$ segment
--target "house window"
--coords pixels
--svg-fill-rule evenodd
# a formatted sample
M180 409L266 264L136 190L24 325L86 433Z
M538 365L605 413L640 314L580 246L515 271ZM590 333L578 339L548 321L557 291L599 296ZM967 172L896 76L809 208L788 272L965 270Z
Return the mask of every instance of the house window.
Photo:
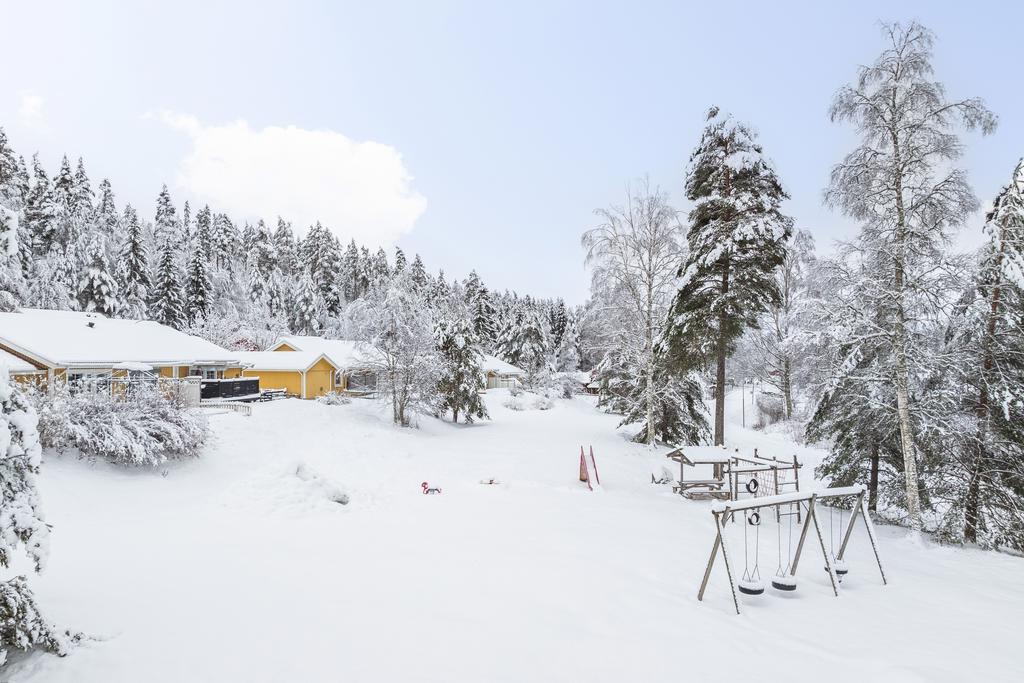
M334 382L334 387L339 388L342 386L343 374L340 372L333 372Z
M203 375L204 379L209 380L213 380L217 379L217 371L212 369L205 370Z

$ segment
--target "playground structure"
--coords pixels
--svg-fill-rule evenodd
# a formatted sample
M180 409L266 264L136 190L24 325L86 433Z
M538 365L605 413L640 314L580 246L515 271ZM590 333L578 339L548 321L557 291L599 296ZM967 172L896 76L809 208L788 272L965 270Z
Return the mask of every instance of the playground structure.
M736 501L745 495L756 497L772 496L800 491L799 471L802 466L794 455L791 461L760 456L756 448L751 458L725 452L708 456L689 457L680 447L667 452L666 457L679 464L679 479L673 486L673 491L691 499L710 499ZM686 478L687 468L695 469L711 467L711 478Z
M849 572L844 557L858 516L863 521L883 583L887 584L872 523L867 513L864 485L827 488L811 492L793 492L738 501L716 502L712 507L716 528L716 535L698 595L699 602L703 600L714 564L720 550L729 581L736 614L741 613L737 592L753 596L764 594L765 587L760 575L760 528L763 520L762 509L772 510L777 524L778 562L771 584L777 590L787 592L797 590L796 574L810 527L813 523L834 593L838 597L841 578ZM738 513L742 514L744 541L744 568L740 579L736 579L724 533L727 523L735 520ZM820 508L819 501L840 501L853 499L848 524L843 522L844 509L829 507L829 545L827 549L818 516ZM789 521L788 553L783 555L782 519ZM794 518L800 526L798 541L794 552L792 544ZM834 514L839 509L838 537L833 536ZM754 552L751 563L749 549L752 535ZM838 552L834 545L839 539Z
M601 484L594 456L593 447L589 447L589 460L585 454L582 444L580 448L579 473L579 480L587 484L589 490L594 491L594 483L598 486Z

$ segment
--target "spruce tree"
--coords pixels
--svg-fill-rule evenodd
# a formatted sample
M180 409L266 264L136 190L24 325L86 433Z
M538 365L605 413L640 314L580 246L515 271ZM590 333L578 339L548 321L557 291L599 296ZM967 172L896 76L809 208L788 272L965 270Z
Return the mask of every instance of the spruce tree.
M209 271L209 266L203 244L199 238L201 233L197 232L197 239L193 241L192 252L189 260L185 293L186 302L185 307L187 321L193 325L205 319L210 309L212 290Z
M422 260L419 254L416 254L410 267L410 271L413 285L418 288L423 288L429 283L429 276L426 271Z
M278 216L278 222L273 237L273 241L278 260L279 267L282 273L289 276L297 275L301 270L298 260L298 248L296 244L291 224Z
M153 294L149 309L153 319L157 322L175 329L183 329L186 324L185 308L181 288L181 278L176 265L175 256L175 245L168 239L163 244L160 250L159 260L153 290Z
M136 212L131 205L125 205L123 217L125 236L119 254L119 262L117 271L122 297L122 314L126 317L134 319L148 319L148 303L152 288L148 250L144 238L143 229Z
M403 251L400 247L395 247L395 261L394 272L399 273L405 270L406 266L406 259L405 255Z
M180 244L180 227L176 211L166 184L164 184L157 199L154 223L154 239L162 245L169 241Z
M298 293L293 310L292 329L294 333L301 335L316 335L320 330L320 320L322 309L322 305L318 291L308 271L303 273L299 285Z
M99 200L96 210L96 226L103 235L106 240L116 240L119 236L120 220L111 183L108 179L103 179L99 186Z
M108 316L113 316L117 313L120 302L118 295L118 285L109 270L106 254L105 242L101 234L95 234L89 246L85 271L79 283L77 297L81 310L88 312L96 311Z
M575 372L578 368L581 359L579 355L580 333L576 321L576 316L567 312L566 319L561 338L556 350L557 370L564 372Z
M774 272L782 264L793 221L781 213L780 203L788 197L751 128L730 118L714 107L709 111L703 136L691 156L685 187L687 198L696 204L690 213L687 239L690 254L679 272L680 283L670 311L665 340L675 367L689 369L695 361L712 360L716 363L716 398L714 444L724 444L725 414L726 361L736 341L746 328L757 326L759 316L781 299Z
M441 361L441 373L437 387L441 402L439 407L443 411L451 411L452 421L457 423L461 413L466 423L472 423L474 419L488 417L487 411L479 391L484 388L481 352L467 312L459 306L450 315L439 321L435 329L435 337Z
M12 209L16 206L20 206L24 199L19 184L19 171L18 160L13 151L10 147L4 129L0 126L0 202Z
M38 421L35 411L16 383L8 377L7 367L0 367L0 569L9 570L21 551L25 553L37 573L42 572L47 562L49 543L49 528L42 513L38 481L42 453L37 427ZM37 647L63 656L80 636L60 631L42 616L24 576L16 576L0 583L0 668L6 663L12 650L27 651Z
M32 237L33 251L36 255L43 255L56 248L56 229L57 211L50 182L40 162L37 154L33 156L33 172L34 180L27 197L25 211L25 218L29 233Z

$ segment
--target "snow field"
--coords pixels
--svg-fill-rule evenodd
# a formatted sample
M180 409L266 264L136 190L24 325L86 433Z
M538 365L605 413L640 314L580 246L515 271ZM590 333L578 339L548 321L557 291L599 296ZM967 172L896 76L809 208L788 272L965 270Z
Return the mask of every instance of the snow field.
M254 405L253 416L212 415L213 438L203 458L158 472L126 470L47 455L41 489L53 532L50 567L34 584L41 604L54 619L100 638L63 659L38 655L10 664L4 680L90 683L126 681L661 681L743 676L756 680L909 681L1014 680L1017 624L1024 613L1020 559L992 553L909 543L900 528L876 527L890 586L882 587L863 529L855 531L840 599L833 598L818 547L809 538L795 594L743 597L744 615L734 615L723 566L717 564L703 605L695 597L714 536L710 503L686 501L649 481L666 460L615 434L616 417L599 413L588 398L556 402L551 411L504 409L505 391L492 390L486 397L492 420L464 427L423 418L419 430L396 430L380 407L364 400L337 407L293 400ZM822 453L790 443L784 436L745 430L730 424L730 446L788 457L797 451L807 478ZM603 487L592 493L577 480L579 445L594 446ZM776 529L768 522L761 527L761 571L766 584L776 567ZM733 560L742 568L741 525L728 531ZM420 482L443 488L442 495L422 495ZM346 506L330 499L339 489L351 498Z

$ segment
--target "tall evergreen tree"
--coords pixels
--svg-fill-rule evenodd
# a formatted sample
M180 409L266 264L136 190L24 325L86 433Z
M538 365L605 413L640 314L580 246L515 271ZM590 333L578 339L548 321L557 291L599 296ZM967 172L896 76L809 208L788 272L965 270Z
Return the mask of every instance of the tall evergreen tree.
M471 423L475 419L489 416L479 391L484 388L481 352L467 312L463 307L457 307L437 323L434 331L441 362L441 373L437 387L441 403L440 410L452 412L452 422L458 422L460 414L464 416L464 422Z
M42 572L46 565L49 546L49 529L42 512L38 481L42 453L37 426L38 419L34 409L15 381L9 378L6 368L0 368L0 568L6 571L16 567L15 558L24 552L36 572ZM7 662L9 653L14 650L25 651L37 647L59 654L65 654L72 643L79 638L56 628L41 615L32 592L23 575L0 581L0 658L0 666Z
M53 196L51 185L46 173L39 160L37 154L33 158L33 171L34 181L27 198L25 210L25 217L28 229L32 237L34 253L38 255L46 254L56 247L56 219L57 211Z
M299 285L299 289L294 308L294 313L292 321L292 328L295 333L301 335L316 335L320 330L320 320L322 309L322 305L319 293L308 271L303 273Z
M81 310L88 312L95 311L108 316L114 316L117 312L119 307L118 286L114 278L109 271L104 240L101 234L95 234L89 246L86 261L87 265L78 287L77 297Z
M120 257L117 271L123 303L122 314L126 317L145 320L148 316L148 303L152 288L148 250L143 233L143 229L136 212L131 205L126 205L123 215L123 223L125 227L125 236L119 252Z
M429 276L426 271L422 260L419 254L416 254L410 268L413 285L418 288L423 288L429 283Z
M192 251L188 265L187 279L185 291L185 311L188 322L193 325L206 318L210 309L212 289L208 263L200 232L197 232L197 239L193 240ZM197 230L203 229L197 226Z
M160 250L159 260L153 290L153 294L149 309L154 320L160 323L176 329L183 329L186 324L185 307L181 287L181 279L175 260L175 245L168 239L163 244Z
M400 247L395 247L395 259L394 272L397 273L404 271L406 267L406 259L405 255L403 251Z
M178 217L166 184L164 184L158 196L154 221L154 236L156 241L162 245L169 241L174 242L180 245L180 227Z
M675 367L690 367L695 359L713 359L716 365L715 445L724 444L725 414L726 361L738 337L748 328L756 326L760 315L781 300L774 272L782 263L793 222L780 211L781 202L788 197L751 128L730 118L714 107L708 112L706 128L690 159L685 188L687 198L696 204L690 213L687 239L690 254L679 272L680 284L669 315L670 324L664 336Z

